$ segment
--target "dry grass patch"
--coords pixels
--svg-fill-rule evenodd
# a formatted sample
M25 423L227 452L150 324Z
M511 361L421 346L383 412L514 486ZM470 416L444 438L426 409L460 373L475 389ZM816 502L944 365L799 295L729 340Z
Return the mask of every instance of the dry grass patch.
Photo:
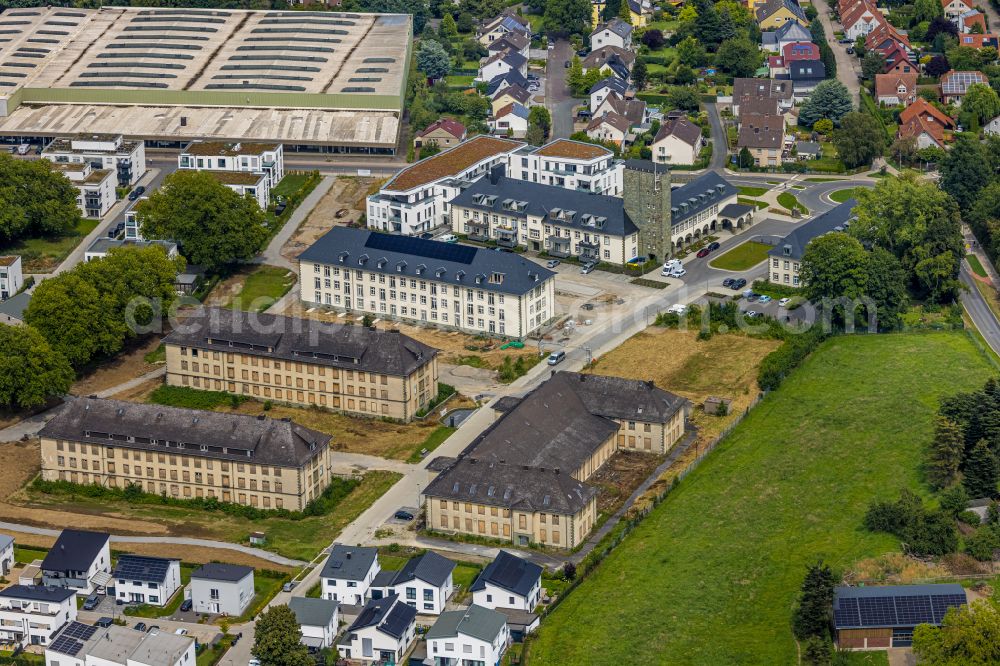
M146 338L133 342L125 352L101 364L96 368L79 379L71 386L70 393L77 395L88 395L109 389L153 371L162 366L157 364L148 363L145 359L146 355L156 350L161 342L161 337L157 335L152 335Z
M619 450L588 480L589 484L597 486L600 490L598 497L598 513L603 514L612 514L619 509L640 484L648 478L660 463L664 460L664 456L652 455L642 452Z
M333 227L359 221L365 210L365 198L373 189L377 191L382 181L373 178L349 177L338 177L325 195L321 198L305 220L298 228L281 250L282 256L294 262L303 251ZM348 212L338 219L337 213L343 210Z

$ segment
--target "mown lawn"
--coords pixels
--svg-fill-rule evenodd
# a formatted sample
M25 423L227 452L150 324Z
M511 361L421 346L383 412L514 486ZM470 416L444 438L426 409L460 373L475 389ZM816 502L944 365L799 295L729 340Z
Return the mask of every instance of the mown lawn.
M777 200L779 205L790 211L799 210L804 215L809 213L808 209L798 201L797 197L792 192L783 192L778 195Z
M963 332L842 337L827 342L753 411L732 433L544 622L530 650L530 664L549 666L577 664L795 664L798 656L789 628L791 611L807 564L821 558L841 570L860 559L899 548L896 538L867 532L860 524L867 505L875 497L892 498L904 487L925 494L920 478L921 451L931 437L931 424L940 396L978 387L991 373L983 356Z
M309 179L309 174L303 173L290 173L285 176L273 189L271 193L272 200L278 196L289 196L303 187Z
M987 277L986 271L977 255L971 253L966 255L966 259L969 263L970 267L975 274L980 277Z
M285 268L266 265L262 265L253 269L246 278L241 290L227 303L225 307L237 308L257 312L262 312L288 292L293 286L296 280L295 274Z
M771 245L754 241L748 241L729 250L709 263L712 268L734 271L743 271L755 266L766 259L768 251L772 249Z
M856 196L857 188L847 188L845 189L837 190L830 193L830 199L838 203L843 203Z
M738 186L737 188L739 195L749 197L758 197L764 195L770 188L765 187L747 186Z

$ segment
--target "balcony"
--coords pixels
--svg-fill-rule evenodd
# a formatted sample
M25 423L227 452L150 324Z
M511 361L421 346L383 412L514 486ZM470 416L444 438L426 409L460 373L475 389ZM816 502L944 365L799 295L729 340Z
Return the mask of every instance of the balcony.
M565 258L571 256L571 240L565 237L549 236L547 239L549 245L548 254L557 257Z
M511 229L497 228L497 244L502 247L512 248L517 246L517 231Z
M489 225L481 222L470 222L468 225L468 239L481 242L487 242L490 240Z

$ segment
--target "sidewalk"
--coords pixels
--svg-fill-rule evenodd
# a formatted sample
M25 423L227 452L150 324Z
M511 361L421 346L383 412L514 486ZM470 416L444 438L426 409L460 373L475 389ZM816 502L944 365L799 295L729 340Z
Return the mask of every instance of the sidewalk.
M288 268L294 272L298 272L298 266L281 255L281 250L291 237L317 204L332 186L335 181L335 177L326 175L313 190L295 209L288 220L272 239L262 253L255 259L255 263L271 265Z

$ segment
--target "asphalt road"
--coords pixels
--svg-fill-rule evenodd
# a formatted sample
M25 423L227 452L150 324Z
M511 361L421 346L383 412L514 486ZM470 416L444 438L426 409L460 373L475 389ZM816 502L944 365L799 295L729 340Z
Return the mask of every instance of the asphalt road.
M835 29L832 19L832 10L827 0L814 0L813 3L818 12L818 16L825 30L828 43L833 51L837 65L837 77L847 88L856 103L860 98L860 63L858 58L847 54L846 49L849 45L838 44L834 35Z
M970 272L967 262L963 260L961 264L960 275L961 282L969 289L961 295L962 302L976 327L994 351L1000 354L1000 324L974 283L974 279Z
M568 138L573 132L572 110L578 101L572 97L566 83L568 70L565 66L565 62L572 60L574 53L569 42L565 40L558 40L549 51L546 73L546 106L549 110L552 118L552 138Z
M725 129L722 122L716 103L707 103L706 106L710 123L711 137L713 144L713 151L708 169L720 171L726 166L728 158L728 142Z

